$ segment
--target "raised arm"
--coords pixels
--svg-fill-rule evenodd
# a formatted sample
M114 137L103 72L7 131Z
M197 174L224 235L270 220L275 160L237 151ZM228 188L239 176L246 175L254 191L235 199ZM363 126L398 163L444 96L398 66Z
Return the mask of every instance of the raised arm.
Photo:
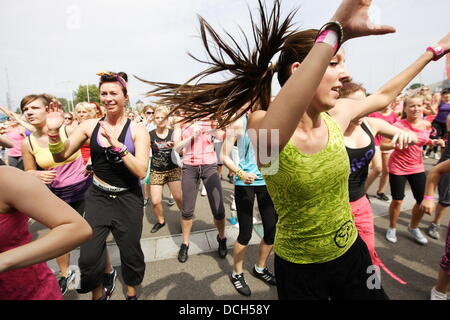
M21 212L52 230L49 233L42 237L25 245L0 253L0 272L24 267L28 266L57 257L72 250L81 244L89 240L92 234L92 230L89 225L78 213L48 190L38 179L17 169L3 166L0 170L0 179L5 186L0 195L0 204L2 209L9 208L12 213Z
M406 148L410 145L415 145L417 142L417 137L415 133L408 131L399 129L401 128L396 127L381 119L375 118L365 118L369 125L375 135L378 134L390 140L392 146L398 145L400 149Z
M23 127L28 130L32 132L35 130L34 126L33 126L27 122L22 120L17 114L9 110L2 106L0 106L0 111L1 111L7 115L9 117L15 120Z
M327 43L316 43L301 64L294 63L291 68L292 74L282 88L266 112L262 111L257 111L250 117L249 124L249 128L259 131L263 130L267 133L267 139L252 141L258 150L261 143L272 149L272 143L271 133L278 131L279 137L279 141L276 147L280 150L287 144L294 132L301 118L306 111L312 100L327 68L335 52L335 48L331 45ZM384 34L396 31L392 27L384 26L377 26L370 23L368 15L368 11L371 4L371 0L344 0L332 18L331 21L339 21L343 27L344 36L344 41L354 38L363 36Z
M88 140L98 120L99 119L91 119L84 121L79 125L76 128L69 136L67 140L63 143L59 134L60 130L64 122L64 117L61 104L56 100L49 104L49 112L47 115L47 130L49 137L49 147L55 162L63 162L80 149Z
M427 50L412 64L384 85L375 93L366 98L367 99L357 101L348 99L343 99L339 100L335 108L333 117L340 123L343 128L347 128L348 124L352 119L356 119L382 109L386 106L390 104L406 85L412 81L425 67L430 62L443 56L446 52L450 52L450 33L449 33L439 41L435 47L443 48L441 53L438 57L432 52Z

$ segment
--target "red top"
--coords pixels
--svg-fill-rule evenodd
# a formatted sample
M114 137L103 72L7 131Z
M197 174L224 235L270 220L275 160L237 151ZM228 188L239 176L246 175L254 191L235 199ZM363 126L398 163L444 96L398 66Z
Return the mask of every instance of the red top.
M397 175L407 175L425 172L422 153L422 146L428 143L430 140L429 135L432 129L426 130L415 128L406 119L403 119L393 125L402 129L412 131L417 135L418 143L402 150L396 148L390 156L388 166L390 173Z
M43 262L27 267L8 271L0 273L0 300L62 300L61 290L55 276L45 262ZM32 240L32 236L28 229L28 217L21 213L18 212L10 214L0 213L0 252L4 252L28 243Z
M391 124L393 124L398 121L398 119L397 115L393 112L390 114L386 116L378 112L376 112L371 114L370 113L369 117L381 119ZM383 137L381 135L377 134L374 138L375 138L375 144L376 146L380 146Z
M82 146L80 150L81 150L82 157L83 159L84 165L86 165L90 157L90 144L88 143Z

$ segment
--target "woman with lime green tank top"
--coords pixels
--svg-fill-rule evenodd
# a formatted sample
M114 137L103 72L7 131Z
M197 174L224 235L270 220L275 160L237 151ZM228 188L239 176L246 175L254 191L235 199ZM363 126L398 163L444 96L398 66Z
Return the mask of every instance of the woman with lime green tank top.
M235 42L230 47L205 20L200 19L202 41L207 50L209 68L191 78L189 83L182 85L148 82L156 87L149 94L161 97L164 103L174 106L174 110L185 110L190 121L213 114L220 120L222 127L239 118L248 110L261 108L250 115L247 131L252 140L259 165L278 214L275 242L275 272L279 299L388 299L374 271L367 247L358 235L349 205L348 182L350 166L344 143L343 133L350 121L383 108L434 58L439 58L450 49L450 35L442 39L437 46L426 51L418 60L372 95L361 101L339 99L339 90L350 77L346 69L344 52L340 48L343 42L352 38L396 32L393 27L376 25L369 21L368 12L371 2L366 0L343 0L331 20L319 30L290 31L293 11L282 21L280 17L280 1L275 1L271 13L259 0L260 25L252 18L256 48L246 56L250 49L242 48ZM230 71L233 76L220 83L200 83L199 80L222 71ZM281 89L272 102L270 92L272 77L276 71ZM270 61L279 52L277 64ZM326 113L333 108L333 116ZM248 102L248 107L240 110Z

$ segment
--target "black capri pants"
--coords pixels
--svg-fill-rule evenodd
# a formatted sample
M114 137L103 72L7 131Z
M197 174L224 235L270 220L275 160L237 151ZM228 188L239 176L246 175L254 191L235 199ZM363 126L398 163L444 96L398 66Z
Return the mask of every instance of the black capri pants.
M405 195L404 191L405 191L406 182L408 181L417 204L421 204L424 196L426 177L425 172L415 174L407 175L397 175L390 173L389 176L389 181L391 190L391 194L393 199L399 201L404 199Z
M144 254L141 248L140 239L142 234L143 218L143 196L140 188L136 188L119 193L113 193L104 191L92 184L86 193L85 212L84 217L93 230L93 235L92 239L80 247L80 252L79 265L81 273L81 288L77 290L80 293L86 293L102 285L105 266L106 240L111 231L118 246L120 253L123 280L127 286L137 286L142 282L145 270Z
M222 187L219 175L217 169L217 164L213 164L209 165L198 165L200 166L183 165L182 172L182 193L183 197L182 220L192 220L193 218L200 180L201 179L203 181L207 194L210 207L215 220L223 220L225 217L225 209L223 201Z
M263 240L268 245L273 245L275 236L276 226L278 216L273 203L266 186L235 186L235 198L237 213L239 224L239 234L237 240L240 244L244 246L248 245L252 235L253 225L253 211L255 196L256 195L258 206L262 220L264 233Z
M279 300L387 300L389 299L381 285L381 278L377 276L375 269L372 264L371 258L365 242L358 235L358 238L348 251L341 256L331 261L323 263L301 264L292 263L281 258L275 254L275 260L274 262L278 296Z

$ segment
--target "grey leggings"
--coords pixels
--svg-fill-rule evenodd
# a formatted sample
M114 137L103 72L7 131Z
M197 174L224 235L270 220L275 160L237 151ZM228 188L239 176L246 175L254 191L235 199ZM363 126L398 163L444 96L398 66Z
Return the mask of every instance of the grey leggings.
M225 210L223 200L221 181L217 171L217 167L216 163L211 165L201 165L199 166L183 165L182 172L182 189L183 199L182 218L185 220L192 220L194 213L200 179L203 180L207 193L209 203L214 219L221 220L225 218Z

